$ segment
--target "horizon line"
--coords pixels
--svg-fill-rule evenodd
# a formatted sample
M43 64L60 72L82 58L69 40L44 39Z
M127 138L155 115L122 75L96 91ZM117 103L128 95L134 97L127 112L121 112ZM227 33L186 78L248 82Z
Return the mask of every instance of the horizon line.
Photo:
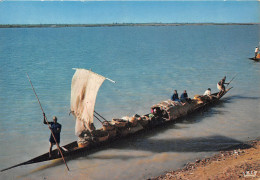
M91 24L0 24L0 28L13 28L17 27L17 28L21 27L21 28L25 27L29 28L36 27L101 27L120 26L171 26L190 25L260 25L260 23L217 23L208 22L204 23L109 23Z
M129 2L133 1L138 2L165 2L163 1L172 2L191 2L215 2L213 1L222 2L259 2L260 0L0 0L0 2L116 2L114 1L123 2Z

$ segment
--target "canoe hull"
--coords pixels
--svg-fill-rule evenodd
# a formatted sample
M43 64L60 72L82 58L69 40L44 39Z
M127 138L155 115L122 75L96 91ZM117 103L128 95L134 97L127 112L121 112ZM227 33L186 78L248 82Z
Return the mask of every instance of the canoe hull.
M146 121L146 123L138 123L141 127L135 129L139 129L133 132L134 128L129 128L129 130L133 130L131 132L127 133L125 132L121 134L119 133L118 132L117 136L112 136L108 140L101 142L95 141L90 143L88 146L84 147L78 147L78 145L77 141L75 141L66 145L61 147L62 152L65 159L69 157L79 156L84 155L90 154L99 150L99 147L104 147L112 142L123 138L123 137L131 135L136 134L146 129L158 127L159 126L166 123L175 122L184 117L190 114L213 105L217 102L218 102L220 98L224 96L231 88L229 88L222 95L217 98L213 98L212 100L198 105L193 109L183 115L177 117L169 120L169 119L162 117L157 117L152 120ZM49 157L49 153L46 153L27 161L10 167L2 170L0 171L2 172L12 168L24 165L32 164L61 158L61 155L59 154L57 149L56 149L52 151L52 155L53 156ZM213 96L217 96L216 92ZM145 115L144 116L148 117L149 114Z
M251 60L258 61L259 63L260 59L260 58L248 58Z

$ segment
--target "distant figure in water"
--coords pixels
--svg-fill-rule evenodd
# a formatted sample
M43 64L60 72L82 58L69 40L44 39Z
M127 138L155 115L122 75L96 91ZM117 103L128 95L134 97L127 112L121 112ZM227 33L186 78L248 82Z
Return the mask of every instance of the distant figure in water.
M53 122L48 122L49 126L50 124L50 129L51 129L54 135L58 145L59 145L60 141L60 134L62 126L62 125L57 122L57 117L55 116L53 116ZM51 157L51 154L53 145L56 145L56 143L52 134L51 133L49 140L50 144L49 153L49 157ZM46 120L45 113L43 113L44 118L43 123L46 124L47 124Z
M259 49L257 46L255 49L255 58L257 58L257 56Z
M204 93L203 95L206 96L210 96L211 94L211 89L209 87Z
M225 84L229 84L230 83L225 83L226 77L225 75L224 78L217 83L217 88L220 90L217 96L220 96L224 91L225 93Z
M172 96L171 97L172 102L173 101L177 101L180 102L179 96L178 95L177 90L174 90L174 92Z
M185 102L189 100L188 95L186 90L183 90L185 91L181 94L180 99L182 102Z

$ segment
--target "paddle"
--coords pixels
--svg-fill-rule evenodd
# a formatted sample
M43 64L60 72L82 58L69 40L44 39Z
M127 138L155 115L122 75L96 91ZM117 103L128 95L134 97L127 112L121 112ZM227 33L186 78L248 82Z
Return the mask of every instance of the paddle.
M50 126L50 125L47 120L46 116L44 116L45 122L47 123L48 127L49 128L54 139L57 147L59 151L66 166L68 171L69 171L69 169L65 160L62 152L59 146L59 144L58 144L53 132ZM38 97L36 93L32 83L30 79L28 74L26 73L30 83L32 87L34 93L37 99L41 109L43 113L44 114L45 114L40 102Z

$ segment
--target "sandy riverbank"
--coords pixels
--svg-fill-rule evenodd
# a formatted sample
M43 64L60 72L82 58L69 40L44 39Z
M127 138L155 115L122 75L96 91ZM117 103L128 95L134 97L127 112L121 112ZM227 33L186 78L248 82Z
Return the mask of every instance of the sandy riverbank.
M260 179L260 143L259 139L257 140L251 141L247 143L238 145L231 147L224 151L221 151L217 154L211 157L191 163L187 163L183 169L179 169L175 171L172 171L158 177L149 178L152 180L172 180L177 179L190 180L194 180L225 179Z

